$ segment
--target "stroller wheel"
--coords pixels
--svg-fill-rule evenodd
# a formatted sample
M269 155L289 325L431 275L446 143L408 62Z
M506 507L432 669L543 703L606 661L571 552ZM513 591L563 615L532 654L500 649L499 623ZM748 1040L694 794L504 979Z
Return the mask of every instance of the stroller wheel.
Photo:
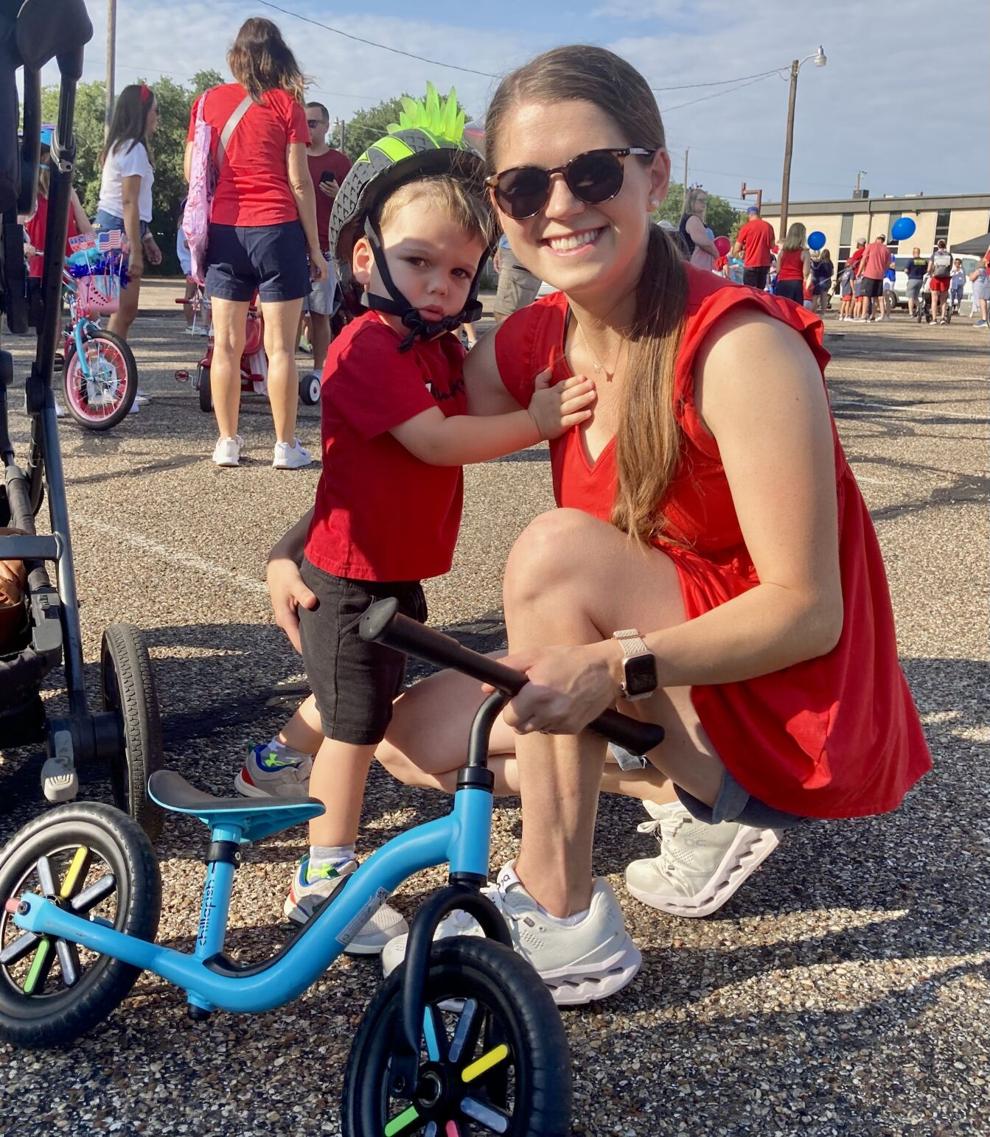
M211 413L213 408L210 373L210 368L201 363L197 368L195 385L198 392L200 409L205 413Z
M152 840L156 839L162 828L162 811L147 795L147 784L149 776L162 765L162 736L157 694L150 659L139 630L129 624L117 623L109 626L104 633L101 651L101 675L104 710L117 712L120 721L122 745L110 760L110 779L115 804L138 822Z
M318 371L309 371L300 376L299 383L301 402L309 406L314 406L319 403L321 391L321 377Z

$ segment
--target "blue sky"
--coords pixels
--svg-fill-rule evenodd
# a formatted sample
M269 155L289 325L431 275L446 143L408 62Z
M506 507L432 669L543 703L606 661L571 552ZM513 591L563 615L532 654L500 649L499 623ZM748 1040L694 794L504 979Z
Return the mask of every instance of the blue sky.
M258 3L247 5L238 0L118 0L117 86L164 73L181 82L207 66L225 72L224 53L242 20L253 13L275 19L313 82L312 94L341 117L405 91L420 94L429 78L443 90L453 84L471 113L482 115L496 76L548 47L573 41L606 45L632 61L657 89L709 83L780 70L746 86L730 85L659 91L676 178L680 180L687 148L688 178L738 203L741 182L762 187L768 200L779 198L790 60L812 55L821 42L829 59L825 69L803 64L798 84L791 200L849 197L858 171L872 194L990 193L990 70L985 63L990 34L990 3L935 4L930 0L830 0L762 0L760 4L728 0L609 0L591 4L504 0L483 5L443 0L426 3L375 0L366 6L279 0L279 6L363 38L485 73L479 76L421 62L349 40ZM95 35L86 50L85 80L104 77L105 7L101 0L90 0Z

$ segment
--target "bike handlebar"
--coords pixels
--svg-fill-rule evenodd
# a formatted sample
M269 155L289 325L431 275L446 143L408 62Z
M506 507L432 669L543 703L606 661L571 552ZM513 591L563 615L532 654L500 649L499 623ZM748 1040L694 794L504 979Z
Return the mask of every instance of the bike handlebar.
M526 675L466 647L450 637L399 613L397 599L389 598L373 603L362 616L358 632L364 641L376 641L442 667L454 668L509 695L516 695L529 681ZM656 747L664 737L663 728L656 724L638 721L611 709L605 711L589 724L590 728L634 754L641 755Z

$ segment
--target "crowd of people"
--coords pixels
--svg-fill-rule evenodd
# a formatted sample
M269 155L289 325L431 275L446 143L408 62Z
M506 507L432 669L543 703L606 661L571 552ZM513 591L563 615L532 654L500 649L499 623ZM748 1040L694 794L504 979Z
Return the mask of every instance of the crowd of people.
M323 354L322 469L312 507L271 550L266 574L276 620L303 658L312 693L273 739L251 750L234 783L247 796L314 796L326 805L288 886L285 913L302 924L356 869L365 778L376 759L403 783L451 792L482 690L461 674L441 673L404 690L402 658L357 636L354 619L372 600L391 595L411 618L427 620L422 581L450 570L462 511L462 466L548 441L556 509L531 520L513 547L502 578L509 662L531 680L503 711L490 743L497 792L520 796L523 822L519 852L490 887L515 943L562 1002L592 1002L626 987L642 963L613 889L592 870L597 801L603 791L639 799L661 852L631 862L624 873L630 895L664 913L700 918L720 909L795 826L892 811L931 765L920 723L898 661L891 605L875 532L828 410L820 299L833 275L827 249L812 257L802 225L791 225L776 255L774 232L754 207L736 239L746 288L713 271L720 252L704 225L705 193L689 194L678 233L652 222L671 185L661 113L645 78L612 51L586 46L554 48L504 77L487 111L484 160L443 122L404 126L371 146L353 166L326 145L327 108L305 101L301 71L274 23L247 19L228 55L233 82L206 91L191 112L187 170L201 119L223 143L210 217L206 281L214 328L213 392L219 434L212 460L221 467L240 463L237 372L248 309L256 293L264 316L276 468L301 469L311 458L296 436L296 343L305 302L312 345ZM108 145L98 225L122 228L129 240L133 289L116 325L126 335L137 308L143 262L161 255L149 234L156 100L146 86L122 91ZM642 763L583 728L609 706L665 727L666 741ZM356 934L350 950L381 954L387 970L403 958L406 924L386 902ZM481 272L496 244L500 272L496 327L466 353L456 333L477 321ZM328 343L334 262L364 294L364 308ZM870 310L882 300L885 245L881 236L858 258Z

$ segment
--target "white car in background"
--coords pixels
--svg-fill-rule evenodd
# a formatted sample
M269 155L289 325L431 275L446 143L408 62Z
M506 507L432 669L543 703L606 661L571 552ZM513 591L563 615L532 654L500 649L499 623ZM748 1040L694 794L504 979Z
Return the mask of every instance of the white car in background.
M909 256L897 255L895 259L895 273L894 294L898 307L907 307L907 278L906 269L908 264L913 258ZM982 258L972 255L953 255L953 261L958 258L962 263L962 267L967 278L964 283L963 300L964 304L969 305L972 294L972 283L968 278L969 274L979 267ZM968 309L964 314L968 314Z

